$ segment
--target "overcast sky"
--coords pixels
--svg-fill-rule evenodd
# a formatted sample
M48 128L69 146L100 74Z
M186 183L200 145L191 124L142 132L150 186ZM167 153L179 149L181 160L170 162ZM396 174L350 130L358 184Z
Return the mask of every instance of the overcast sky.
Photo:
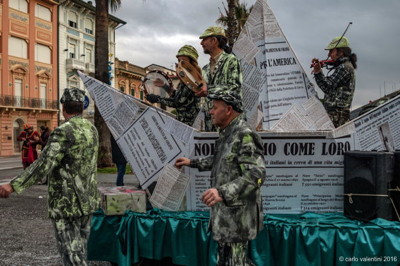
M343 33L349 22L353 22L346 35L349 39L353 51L358 57L358 68L356 72L356 90L353 102L353 109L400 88L400 13L400 0L384 0L380 1L372 0L269 0L268 4L272 9L284 34L310 79L314 83L309 66L312 58L326 59L327 54L324 49L333 37L339 36ZM200 54L199 63L202 66L208 62L208 55L203 54L198 37L208 26L216 25L216 20L219 16L218 7L222 8L222 0L123 0L120 10L113 14L128 23L116 31L116 56L121 60L126 60L141 67L145 67L153 63L171 68L176 61L175 55L178 49L185 44L190 44L196 47ZM255 0L241 0L249 5L255 4Z

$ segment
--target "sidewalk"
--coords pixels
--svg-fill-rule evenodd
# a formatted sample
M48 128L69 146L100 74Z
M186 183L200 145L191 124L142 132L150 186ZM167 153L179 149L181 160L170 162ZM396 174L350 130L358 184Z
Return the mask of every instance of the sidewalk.
M117 174L106 174L98 173L97 178L99 187L100 186L115 186L116 184L116 180ZM133 186L137 187L139 186L139 182L135 176L131 174L126 174L124 177L124 185L127 186Z

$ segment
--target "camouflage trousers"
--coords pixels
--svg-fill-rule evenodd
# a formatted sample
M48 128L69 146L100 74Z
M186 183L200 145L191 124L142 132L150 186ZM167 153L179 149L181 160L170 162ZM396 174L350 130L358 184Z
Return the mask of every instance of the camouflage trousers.
M337 108L336 110L331 110L327 109L327 112L335 127L336 128L344 124L350 120L350 110Z
M256 266L247 255L248 242L247 242L231 243L218 242L218 247L217 266Z
M90 232L90 228L91 216L84 216L80 217L76 217L61 219L52 219L55 230L58 247L64 266L71 266L69 265L78 266L86 266L87 264L86 258L87 254L87 240Z

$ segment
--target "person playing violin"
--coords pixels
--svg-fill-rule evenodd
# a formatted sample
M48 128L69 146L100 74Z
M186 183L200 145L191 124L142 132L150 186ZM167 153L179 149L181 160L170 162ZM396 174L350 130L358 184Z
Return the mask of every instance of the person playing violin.
M328 64L333 66L328 71L334 72L326 77L322 71L323 64L316 58L312 59L313 73L317 84L324 94L323 104L335 127L338 127L350 120L350 109L354 94L355 86L355 70L357 67L357 56L352 51L350 47L349 40L344 36L334 38L325 49L329 51L328 56L333 61Z

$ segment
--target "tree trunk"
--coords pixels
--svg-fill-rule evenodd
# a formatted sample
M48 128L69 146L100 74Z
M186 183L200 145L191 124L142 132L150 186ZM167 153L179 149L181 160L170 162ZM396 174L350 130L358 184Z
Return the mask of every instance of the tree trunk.
M235 14L235 10L238 4L238 1L236 0L226 0L228 1L228 5L227 24L227 33L228 43L230 47L233 47L234 43L238 36L237 23Z
M109 84L110 82L107 72L108 72L108 57L109 53L108 40L108 7L109 5L108 0L96 0L96 4L95 43L95 78L105 83ZM108 167L113 165L111 155L110 132L104 120L96 106L95 108L94 122L99 134L99 145L100 143L98 158L98 167Z

